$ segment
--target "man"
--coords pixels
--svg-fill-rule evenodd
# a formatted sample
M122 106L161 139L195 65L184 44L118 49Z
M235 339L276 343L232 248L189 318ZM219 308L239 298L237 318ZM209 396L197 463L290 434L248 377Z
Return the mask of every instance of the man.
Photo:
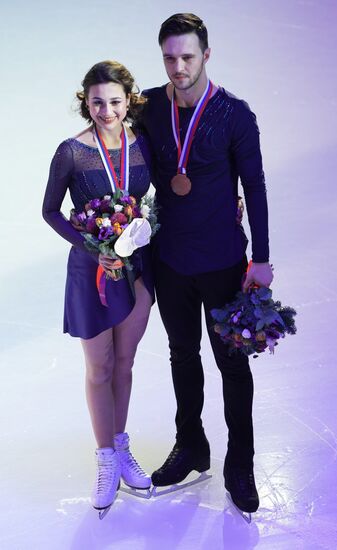
M159 309L168 336L174 388L177 402L176 425L176 442L164 465L151 475L154 486L164 486L180 482L193 470L201 472L210 467L210 448L204 432L201 419L204 397L203 390L204 378L200 355L201 325L201 308L204 307L209 336L216 363L222 375L225 417L229 433L224 469L225 485L236 505L245 512L255 512L259 504L253 473L253 438L252 415L253 383L247 357L239 353L228 357L226 347L212 329L210 310L231 301L241 286L247 263L245 252L247 241L242 227L236 220L239 176L243 187L252 239L253 263L244 283L245 290L254 282L268 287L272 280L272 272L269 263L267 202L256 118L247 104L209 82L206 72L206 65L210 55L206 28L201 19L192 14L175 14L162 24L159 35L165 68L170 81L167 85L145 91L148 101L144 118L144 126L152 145L154 156L154 181L161 225L154 251L155 280Z

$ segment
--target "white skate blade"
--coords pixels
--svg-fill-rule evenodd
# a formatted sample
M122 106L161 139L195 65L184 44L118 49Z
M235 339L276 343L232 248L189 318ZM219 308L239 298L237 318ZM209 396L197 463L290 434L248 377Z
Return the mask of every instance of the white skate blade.
M226 492L227 499L228 499L230 503L236 510L244 520L246 523L250 524L251 522L251 513L242 511L242 510L238 508L238 507L233 501L229 492Z
M120 481L117 488L116 494L112 503L106 507L101 509L97 508L94 507L94 509L98 511L99 519L101 520L105 519L104 518L107 514L114 503L117 497L118 492L120 489Z
M131 487L127 485L121 485L120 490L121 491L131 495L137 497L137 498L150 499L152 494L151 492L151 488L143 489L142 489Z
M152 497L156 497L182 490L186 488L200 483L208 480L213 476L205 472L201 472L199 477L193 480L186 482L182 482L172 485L168 487L153 486L151 494Z
M103 520L105 516L106 516L110 509L112 505L112 504L107 507L103 509L98 510L99 518L101 520Z

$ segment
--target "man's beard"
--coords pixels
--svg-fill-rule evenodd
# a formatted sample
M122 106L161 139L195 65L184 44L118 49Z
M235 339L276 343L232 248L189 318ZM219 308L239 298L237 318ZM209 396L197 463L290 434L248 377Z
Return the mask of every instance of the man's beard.
M202 61L200 68L197 74L193 79L192 81L185 85L182 85L180 86L174 83L172 79L171 81L175 88L176 88L179 90L187 90L194 86L198 81L200 77L204 67L204 62Z

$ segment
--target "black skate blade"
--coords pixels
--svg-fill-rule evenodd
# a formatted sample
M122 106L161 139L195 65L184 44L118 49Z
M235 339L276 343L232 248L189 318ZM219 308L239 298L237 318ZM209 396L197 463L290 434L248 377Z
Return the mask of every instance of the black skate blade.
M138 498L146 499L150 499L152 495L151 488L151 487L145 489L141 489L133 487L126 485L121 485L120 487L120 491L127 493Z
M205 473L207 472L201 472L199 477L193 480L186 482L182 482L165 487L153 486L151 494L152 497L158 497L167 494L173 493L182 490L186 489L186 488L200 483L208 480L213 476L210 474Z
M244 520L247 524L250 524L251 522L251 513L242 511L233 501L229 492L226 493L227 498L232 506L234 507L239 514Z

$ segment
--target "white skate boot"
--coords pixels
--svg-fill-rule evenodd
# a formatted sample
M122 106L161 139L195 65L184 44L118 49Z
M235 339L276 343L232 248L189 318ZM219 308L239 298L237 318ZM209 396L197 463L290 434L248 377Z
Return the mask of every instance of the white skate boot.
M119 487L121 474L121 466L118 454L114 450L113 448L108 447L106 448L100 448L96 450L97 468L96 479L91 499L93 507L99 511L99 518L103 519L109 510L115 499L117 491Z
M151 494L149 490L151 486L151 477L147 474L144 471L137 462L131 453L129 447L129 437L127 433L117 433L114 437L114 447L120 461L121 467L121 475L123 482L131 489L122 488L124 491L143 498L150 498Z

